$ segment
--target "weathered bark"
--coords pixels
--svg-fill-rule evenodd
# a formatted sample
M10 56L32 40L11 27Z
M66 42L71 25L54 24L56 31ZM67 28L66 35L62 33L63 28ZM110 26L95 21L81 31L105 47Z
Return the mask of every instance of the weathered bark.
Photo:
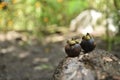
M67 57L60 62L53 75L53 76L52 80L120 80L120 59L119 59L115 56L114 55L103 50L101 50L97 49L88 54L83 54L81 51L81 55L78 57L70 58L72 57Z

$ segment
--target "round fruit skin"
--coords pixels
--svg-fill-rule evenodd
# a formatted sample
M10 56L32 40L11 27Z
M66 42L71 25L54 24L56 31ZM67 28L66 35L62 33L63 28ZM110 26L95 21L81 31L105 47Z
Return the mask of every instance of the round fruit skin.
M79 56L81 49L80 44L77 44L70 46L68 43L65 47L65 51L68 56L71 57L75 57Z
M85 51L83 52L88 53L92 51L93 49L94 51L95 46L94 39L92 38L88 40L82 40L81 44L80 42L81 48Z

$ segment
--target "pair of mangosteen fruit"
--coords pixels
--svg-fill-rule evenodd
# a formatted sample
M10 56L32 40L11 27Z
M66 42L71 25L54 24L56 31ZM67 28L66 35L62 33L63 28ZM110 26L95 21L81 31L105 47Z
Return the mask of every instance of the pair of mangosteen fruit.
M83 35L81 42L79 40L75 39L67 40L67 44L65 46L65 50L66 54L70 57L75 57L79 56L80 52L83 50L84 53L88 53L94 50L94 49L96 45L94 40L92 36L88 33L84 36Z

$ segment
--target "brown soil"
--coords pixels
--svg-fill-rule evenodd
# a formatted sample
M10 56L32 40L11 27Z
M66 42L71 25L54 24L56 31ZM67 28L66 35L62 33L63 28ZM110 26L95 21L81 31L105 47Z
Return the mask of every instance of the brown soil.
M63 58L67 56L66 55L64 51L65 40L63 41L51 43L47 43L46 45L39 43L35 40L22 41L22 40L18 38L14 38L10 40L1 40L0 43L0 80L49 80L52 76L54 72L55 67L56 67ZM98 45L97 47L102 49L106 49L105 45L106 45L104 41L101 41L97 40ZM120 49L119 47L120 45L117 45L113 52L113 53L117 53Z

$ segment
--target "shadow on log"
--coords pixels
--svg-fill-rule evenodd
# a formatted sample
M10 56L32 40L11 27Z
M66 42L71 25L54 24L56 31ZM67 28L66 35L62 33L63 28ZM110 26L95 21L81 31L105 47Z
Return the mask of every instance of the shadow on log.
M83 54L82 52L79 54L82 54L78 57L70 58L72 57L67 57L60 62L55 71L53 75L53 76L52 80L120 80L120 59L115 56L112 54L103 50L97 49L93 51L88 54Z

